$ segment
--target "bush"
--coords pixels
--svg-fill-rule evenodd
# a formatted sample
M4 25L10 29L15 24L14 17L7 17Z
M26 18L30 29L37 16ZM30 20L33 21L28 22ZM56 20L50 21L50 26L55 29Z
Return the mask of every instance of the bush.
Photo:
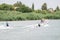
M23 20L38 20L42 18L53 19L60 19L60 11L53 13L55 14L48 13L44 14L40 13L34 13L36 12L32 13L34 12L28 13L23 13L16 11L6 11L0 10L0 21L10 21Z
M41 13L43 11L39 10L35 10L36 13Z
M42 10L42 14L46 14L48 12L46 10Z
M16 10L23 13L30 12L32 12L32 9L23 5L21 5L23 6L16 9Z
M3 3L3 4L0 5L0 10L14 10L13 6L8 4Z

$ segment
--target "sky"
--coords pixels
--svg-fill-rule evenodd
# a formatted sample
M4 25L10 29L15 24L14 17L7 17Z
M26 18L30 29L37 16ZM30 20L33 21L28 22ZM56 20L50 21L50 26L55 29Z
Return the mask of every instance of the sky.
M54 10L58 5L60 8L60 0L0 0L0 4L5 3L9 4L13 4L17 2L18 1L20 1L27 6L31 7L32 5L33 2L34 4L34 9L41 9L41 7L43 3L47 3L47 7L49 8L53 8Z

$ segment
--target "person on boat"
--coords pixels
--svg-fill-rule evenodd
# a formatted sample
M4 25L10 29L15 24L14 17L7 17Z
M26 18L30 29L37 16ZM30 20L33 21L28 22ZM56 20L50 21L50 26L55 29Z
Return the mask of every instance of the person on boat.
M41 23L44 23L45 21L45 19L43 17L41 20Z
M40 27L42 23L46 22L45 21L45 20L46 19L42 18L40 23L37 25Z
M9 27L8 23L6 23L6 26Z
M37 25L40 27L40 24Z
M41 21L41 23L46 24L48 24L48 19L42 18Z

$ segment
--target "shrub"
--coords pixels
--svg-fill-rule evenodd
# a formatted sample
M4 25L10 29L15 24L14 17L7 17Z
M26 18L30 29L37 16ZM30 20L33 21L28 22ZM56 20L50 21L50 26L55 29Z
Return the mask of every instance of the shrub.
M36 13L41 13L41 10L35 10Z
M42 14L46 14L48 12L46 10L42 10Z

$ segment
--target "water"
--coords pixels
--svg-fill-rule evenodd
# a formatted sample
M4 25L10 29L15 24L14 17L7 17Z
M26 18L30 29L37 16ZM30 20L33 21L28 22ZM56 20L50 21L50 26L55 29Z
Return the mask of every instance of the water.
M44 27L38 27L32 28L34 27L29 27L30 25L34 25L41 22L39 21L41 20L35 20L37 21L34 20L32 21L8 21L10 27L15 27L12 29L0 29L0 40L60 40L60 20L48 20L48 25L50 26ZM5 22L0 22L0 26L1 25L3 24L4 26L6 22L4 21Z

